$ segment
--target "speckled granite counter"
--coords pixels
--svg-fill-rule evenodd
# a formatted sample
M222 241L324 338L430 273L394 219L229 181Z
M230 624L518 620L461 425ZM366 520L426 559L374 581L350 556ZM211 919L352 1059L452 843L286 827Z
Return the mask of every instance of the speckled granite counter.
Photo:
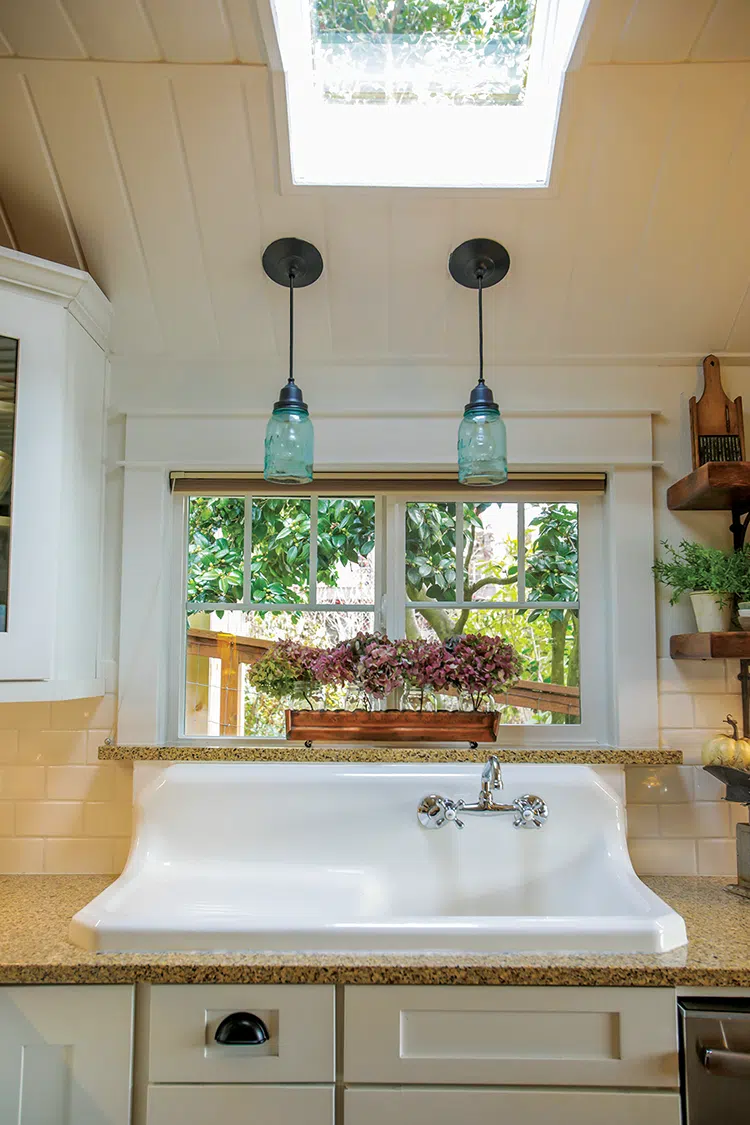
M723 879L688 877L654 877L644 880L685 918L690 942L688 947L663 955L470 955L266 954L92 954L79 950L67 941L67 926L71 916L111 881L99 876L0 876L0 984L29 983L128 983L138 981L170 983L305 983L634 986L677 986L750 987L750 902L726 894Z
M651 766L682 763L682 751L667 749L632 749L600 748L562 749L547 748L501 749L489 743L475 748L453 748L327 747L274 744L270 746L169 747L152 746L102 745L97 753L100 760L167 761L358 762L421 762L435 764L444 763L485 762L489 754L494 754L504 763L554 763Z

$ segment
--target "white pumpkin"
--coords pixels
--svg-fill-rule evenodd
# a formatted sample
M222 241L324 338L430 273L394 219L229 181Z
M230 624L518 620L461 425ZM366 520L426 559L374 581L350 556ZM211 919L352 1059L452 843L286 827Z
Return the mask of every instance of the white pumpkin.
M702 759L703 765L718 765L729 766L750 771L750 741L739 738L737 722L728 715L725 721L731 728L731 735L720 732L705 743L702 750Z

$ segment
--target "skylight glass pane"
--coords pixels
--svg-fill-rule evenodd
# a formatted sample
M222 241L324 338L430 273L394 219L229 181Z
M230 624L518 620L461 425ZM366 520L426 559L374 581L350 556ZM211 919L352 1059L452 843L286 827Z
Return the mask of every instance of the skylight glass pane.
M548 183L564 76L588 0L271 0L285 85L285 99L276 108L289 127L289 164L293 183L376 186L537 187Z
M315 89L326 102L357 105L432 105L442 102L458 105L519 105L523 100L527 78L536 0L384 0L311 0L313 69Z

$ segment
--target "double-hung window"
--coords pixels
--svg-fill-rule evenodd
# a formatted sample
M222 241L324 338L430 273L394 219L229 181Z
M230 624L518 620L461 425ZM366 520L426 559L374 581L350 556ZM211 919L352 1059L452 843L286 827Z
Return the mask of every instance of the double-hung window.
M182 494L181 546L184 563L180 604L179 734L187 739L235 738L266 741L285 737L284 708L301 702L273 699L254 689L247 671L279 641L292 639L316 646L333 646L360 633L385 632L391 637L446 639L467 633L504 636L521 656L522 678L494 703L500 713L500 741L509 744L602 741L604 683L601 570L601 496L574 489L531 492L450 490L406 481L370 488L343 482L314 484L315 491L285 493L252 481L244 494ZM328 687L309 702L316 706L353 708L364 705L355 688ZM430 694L417 701L406 691L399 705L454 708L460 705L455 696Z

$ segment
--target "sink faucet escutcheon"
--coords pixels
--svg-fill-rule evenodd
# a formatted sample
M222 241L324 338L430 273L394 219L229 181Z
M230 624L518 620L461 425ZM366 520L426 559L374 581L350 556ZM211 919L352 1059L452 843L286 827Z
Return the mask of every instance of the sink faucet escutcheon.
M458 829L465 827L461 815L495 815L508 812L514 815L513 823L515 828L541 828L548 818L548 807L541 797L531 794L525 794L508 803L496 802L494 792L503 789L502 771L498 757L492 754L483 768L478 799L474 802L467 802L461 799L456 800L436 794L427 794L419 803L417 811L418 820L423 827L430 829L439 829L450 823L454 823Z

